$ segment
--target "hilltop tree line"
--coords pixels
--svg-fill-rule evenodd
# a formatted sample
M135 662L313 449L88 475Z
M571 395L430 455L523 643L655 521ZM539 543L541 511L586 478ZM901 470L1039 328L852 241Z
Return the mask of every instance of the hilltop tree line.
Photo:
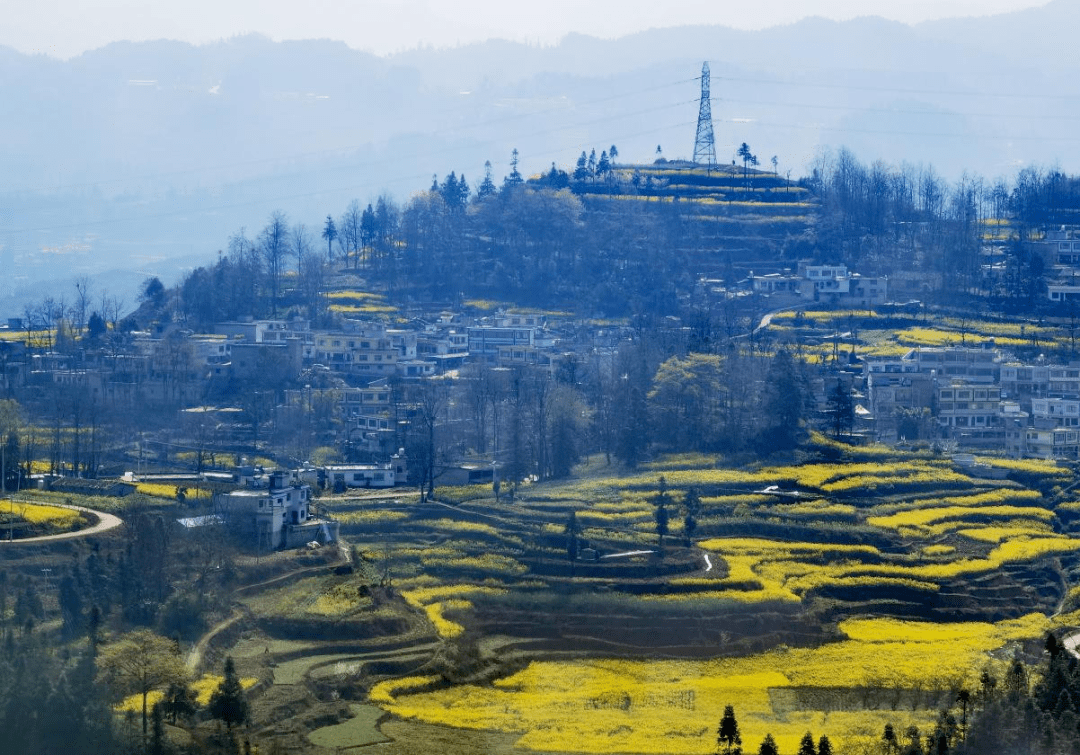
M942 290L980 292L1015 310L1034 306L1042 293L1043 261L1027 244L1040 228L1080 221L1080 177L1066 175L1056 168L1024 167L1011 181L966 174L949 183L930 166L905 163L895 166L879 161L864 165L845 149L821 155L803 182L821 201L821 221L814 235L791 248L796 253L810 253L819 258L824 255L866 274L892 274L913 269L941 274ZM999 279L988 280L986 251L996 245L1006 263L1006 274ZM987 232L1005 227L1001 238L987 239Z
M299 311L317 322L328 315L324 291L334 272L351 270L391 293L453 304L469 297L516 301L524 305L569 305L601 314L676 314L701 271L695 268L715 252L715 242L677 202L591 202L596 182L617 184L617 194L650 194L638 175L615 172L616 146L599 154L583 152L571 171L556 166L527 180L519 171L516 150L507 176L497 183L489 163L476 187L453 171L401 204L386 193L366 204L354 199L339 215L328 214L318 230L290 221L284 211L275 211L252 237L243 228L233 235L213 266L195 269L181 285L174 315L196 326L245 314L272 316ZM842 262L868 275L920 270L940 276L942 290L978 292L1031 305L1038 298L1043 269L1024 244L1038 226L1076 221L1080 209L1080 178L1027 166L1012 182L965 175L949 183L930 166L876 162L866 165L844 149L820 157L802 183L818 201L818 221L774 249L778 261ZM984 263L986 221L1009 222L1010 236L1001 242L1010 270L1003 281L987 282ZM739 152L745 174L757 158L744 143Z

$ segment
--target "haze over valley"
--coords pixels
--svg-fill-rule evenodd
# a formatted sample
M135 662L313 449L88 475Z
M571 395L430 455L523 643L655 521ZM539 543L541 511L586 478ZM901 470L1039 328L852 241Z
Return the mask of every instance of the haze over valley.
M817 18L756 32L714 26L657 29L608 40L574 34L547 48L496 40L450 48L420 48L380 57L328 40L274 42L254 34L199 46L178 42L118 42L64 61L0 47L0 92L8 115L0 124L0 268L0 315L14 316L63 276L88 276L132 304L139 284L151 275L174 283L183 271L212 260L234 231L259 227L278 208L312 228L356 199L366 204L385 191L403 200L453 170L477 184L489 159L498 178L508 172L511 151L518 148L525 176L557 165L569 169L582 148L617 143L623 162L651 162L659 144L666 159L691 156L702 60L711 62L718 158L726 163L744 141L794 179L805 176L821 151L846 146L865 162L928 164L950 180L968 171L993 179L1032 165L1073 170L1077 166L1078 66L1067 45L1050 43L1050 30L1076 27L1080 9L1061 0L1042 7L996 16L905 24L868 17L840 23Z

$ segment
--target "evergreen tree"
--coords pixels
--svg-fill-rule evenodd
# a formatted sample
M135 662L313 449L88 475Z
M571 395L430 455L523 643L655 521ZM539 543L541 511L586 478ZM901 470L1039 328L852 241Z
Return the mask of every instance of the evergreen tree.
M177 681L170 684L158 705L162 707L162 712L167 716L172 724L176 725L179 719L191 719L198 710L198 705L195 691L184 681Z
M685 545L690 546L697 527L697 518L700 512L701 502L696 487L691 486L687 489L683 499L683 505L686 513L683 522Z
M512 150L511 167L511 173L504 178L504 190L514 188L523 184L523 178L518 168L519 158L519 153L516 147Z
M899 742L893 726L891 723L886 723L883 730L882 741L887 753L899 752Z
M827 412L830 418L830 423L835 438L839 438L842 434L850 433L854 422L854 403L850 391L844 384L842 380L838 380L829 395Z
M103 317L97 311L93 311L89 317L87 325L87 337L91 340L99 339L107 333L107 326Z
M153 706L151 714L151 736L148 752L152 755L163 755L166 751L166 743L164 725L164 715L162 709L162 705L160 703Z
M1018 659L1014 659L1010 667L1006 680L1006 688L1009 693L1026 695L1028 691L1027 673L1022 662Z
M589 177L589 173L587 165L587 156L585 151L583 149L577 161L573 175L574 180L583 181Z
M827 736L822 735L818 742L818 755L833 755L831 743Z
M580 534L580 526L577 520L576 511L571 511L568 516L564 531L567 536L566 547L567 556L569 561L573 562L577 559L578 553L578 538Z
M236 671L232 656L227 656L224 668L224 678L212 695L208 708L211 716L218 720L224 721L231 731L232 726L242 724L248 719L249 711L248 702Z
M742 755L742 742L738 724L732 705L726 705L718 730L717 744L720 755Z
M766 734L759 748L758 755L779 755L778 749L775 740L771 734Z
M658 482L658 492L653 501L655 507L654 516L659 545L662 551L663 545L663 539L669 530L669 514L667 510L667 505L670 501L670 497L667 492L667 485L665 476L661 475Z
M496 194L497 190L493 180L493 174L491 162L489 160L484 163L485 172L483 180L477 190L476 197L478 201L483 200Z
M816 750L812 734L808 731L801 740L798 752L798 755L817 755L817 750Z
M807 390L800 366L787 348L780 348L772 359L766 376L763 406L764 428L760 441L761 448L766 451L791 449L797 445L801 423L805 412Z
M366 253L370 255L370 250L374 247L378 230L376 214L370 201L365 208L361 215L360 228L360 246Z
M597 164L597 173L601 176L605 176L611 172L611 165L607 151L603 151Z
M71 573L67 573L60 582L58 600L62 618L62 632L65 639L73 639L81 633L84 627L82 593L77 583L76 577Z
M333 257L332 246L338 235L337 229L332 216L328 214L326 220L322 234L322 238L327 241L328 247L328 260L332 261Z

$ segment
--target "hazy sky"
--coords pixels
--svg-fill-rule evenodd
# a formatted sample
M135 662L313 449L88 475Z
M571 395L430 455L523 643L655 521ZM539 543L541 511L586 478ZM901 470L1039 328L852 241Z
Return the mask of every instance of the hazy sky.
M352 47L383 54L423 45L448 46L496 37L549 45L571 31L612 38L648 28L700 23L719 24L745 29L759 29L817 15L841 20L861 15L876 15L908 23L950 16L985 15L1045 5L1046 0L396 0L123 0L4 0L0 43L24 52L67 58L116 40L178 39L200 44L254 31L275 39L328 38L343 40Z

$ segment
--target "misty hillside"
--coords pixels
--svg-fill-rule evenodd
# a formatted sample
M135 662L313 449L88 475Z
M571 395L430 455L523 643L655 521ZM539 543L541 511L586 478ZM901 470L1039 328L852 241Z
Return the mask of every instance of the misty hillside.
M338 215L354 197L366 203L384 190L403 198L453 169L476 185L489 159L499 180L515 147L525 173L572 163L581 150L617 144L622 161L649 162L660 144L667 158L687 157L692 153L701 61L710 61L718 157L730 161L741 141L798 178L823 147L848 146L862 159L931 164L946 177L972 171L992 178L1031 163L1077 170L1078 70L1069 46L1052 40L1052 30L1074 28L1080 8L1064 0L1043 7L1003 16L906 25L869 17L844 23L815 19L754 33L709 26L654 30L608 41L574 34L546 49L497 40L453 49L420 49L381 59L329 40L275 43L254 35L198 47L179 42L117 43L64 62L0 48L0 92L6 116L0 125L0 266L12 272L0 278L0 314L17 314L22 302L62 276L105 276L101 285L129 292L148 274L172 281L182 269L210 259L236 228L258 228L275 208L316 230L327 213Z

